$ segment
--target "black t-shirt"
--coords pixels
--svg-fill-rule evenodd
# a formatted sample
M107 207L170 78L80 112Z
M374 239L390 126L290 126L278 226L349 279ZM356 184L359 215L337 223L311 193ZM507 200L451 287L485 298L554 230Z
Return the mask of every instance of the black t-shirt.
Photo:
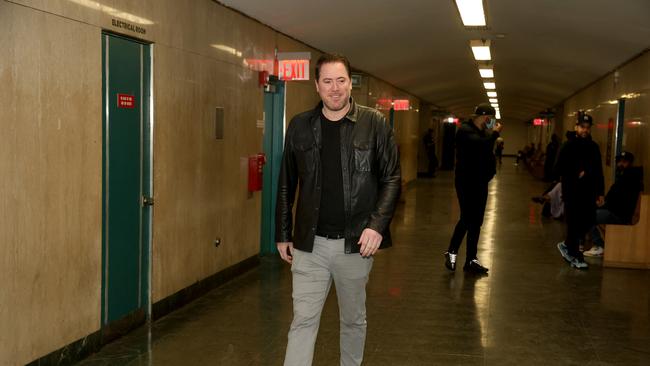
M329 121L321 112L321 123L322 147L320 152L322 171L322 186L320 207L317 234L326 235L340 235L344 234L345 226L345 218L341 153L340 130L341 121Z

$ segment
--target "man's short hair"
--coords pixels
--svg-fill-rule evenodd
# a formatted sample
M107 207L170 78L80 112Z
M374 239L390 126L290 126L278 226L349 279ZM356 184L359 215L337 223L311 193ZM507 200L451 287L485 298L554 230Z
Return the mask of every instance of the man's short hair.
M351 72L350 63L348 59L344 56L339 54L330 54L326 53L319 57L316 63L315 70L316 80L318 81L320 77L320 69L323 64L341 62L345 67L349 78L351 78Z

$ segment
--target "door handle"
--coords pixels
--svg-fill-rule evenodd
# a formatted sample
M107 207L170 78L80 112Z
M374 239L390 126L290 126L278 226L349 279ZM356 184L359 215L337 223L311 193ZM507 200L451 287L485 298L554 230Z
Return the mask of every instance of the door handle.
M143 207L148 206L152 206L154 205L154 201L153 197L151 197L143 195L141 198L141 206Z

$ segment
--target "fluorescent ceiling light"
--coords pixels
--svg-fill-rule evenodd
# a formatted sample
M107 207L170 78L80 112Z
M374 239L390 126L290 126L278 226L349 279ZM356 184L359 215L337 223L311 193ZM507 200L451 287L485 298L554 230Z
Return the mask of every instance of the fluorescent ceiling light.
M487 94L488 97L491 98L497 98L497 92L495 91L488 91Z
M499 104L497 103L491 103L491 106L495 108L496 109L498 109L499 108Z
M628 93L621 95L620 99L621 98L626 99L632 99L640 97L641 95L640 93L636 93L632 92L634 93Z
M495 114L496 119L501 119L500 111L497 109L496 112L496 116Z
M492 68L480 68L479 70L481 77L486 78L494 78L494 72Z
M485 82L483 83L485 88L486 89L496 89L496 84L493 82Z
M498 99L496 98L490 98L489 101L491 103L498 103Z
M474 58L478 61L491 60L490 45L490 40L470 40L470 46L474 55Z
M211 46L219 50L233 55L238 57L242 57L242 52L232 47L226 45L220 44L212 44Z
M483 0L456 0L455 2L460 14L464 26L486 26L486 19L483 7Z

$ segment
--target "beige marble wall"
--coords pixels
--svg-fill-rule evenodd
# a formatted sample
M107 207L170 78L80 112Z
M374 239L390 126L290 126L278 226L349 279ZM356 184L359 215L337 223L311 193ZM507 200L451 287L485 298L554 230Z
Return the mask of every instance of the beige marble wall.
M388 121L390 110L381 107L379 100L384 99L392 100L397 99L408 99L412 110L406 111L394 111L394 129L396 140L400 150L400 157L402 172L402 181L404 185L417 178L418 154L418 145L421 141L420 130L420 100L417 98L375 77L368 76L367 99L367 105L371 107L377 108L384 113Z
M247 157L262 151L262 129L257 127L257 120L263 120L263 90L258 84L258 75L244 64L245 59L268 59L273 57L277 35L271 29L208 1L204 8L180 9L171 8L169 14L175 13L181 24L196 18L197 27L188 23L182 32L154 44L154 65L155 126L154 135L154 193L156 200L153 224L153 301L158 301L227 267L259 253L259 235L261 204L261 192L247 192ZM224 140L214 139L215 107L224 107L225 123ZM214 238L221 238L221 246L214 248ZM161 38L166 33L161 28Z
M362 73L357 73L362 75L361 80L361 85L353 88L352 92L352 96L356 102L362 105L375 107L374 105L370 105L369 100L369 81L372 76Z
M637 156L635 164L646 166L650 161L650 151L647 147L650 140L647 130L650 122L650 51L627 63L567 100L564 104L563 126L565 130L573 130L575 118L575 113L579 110L584 110L594 117L593 138L600 146L605 174L606 188L612 184L614 171L614 147L615 132L612 127L617 119L618 104L616 102L619 98L626 97L624 124L623 149L631 152ZM650 183L650 177L646 173L645 178L645 187Z
M0 95L3 105L0 109L0 189L0 277L2 281L0 301L0 365L21 365L97 330L100 316L101 220L101 120L101 52L95 52L100 46L100 30L63 18L2 1L0 5L0 23L4 25L0 37Z

